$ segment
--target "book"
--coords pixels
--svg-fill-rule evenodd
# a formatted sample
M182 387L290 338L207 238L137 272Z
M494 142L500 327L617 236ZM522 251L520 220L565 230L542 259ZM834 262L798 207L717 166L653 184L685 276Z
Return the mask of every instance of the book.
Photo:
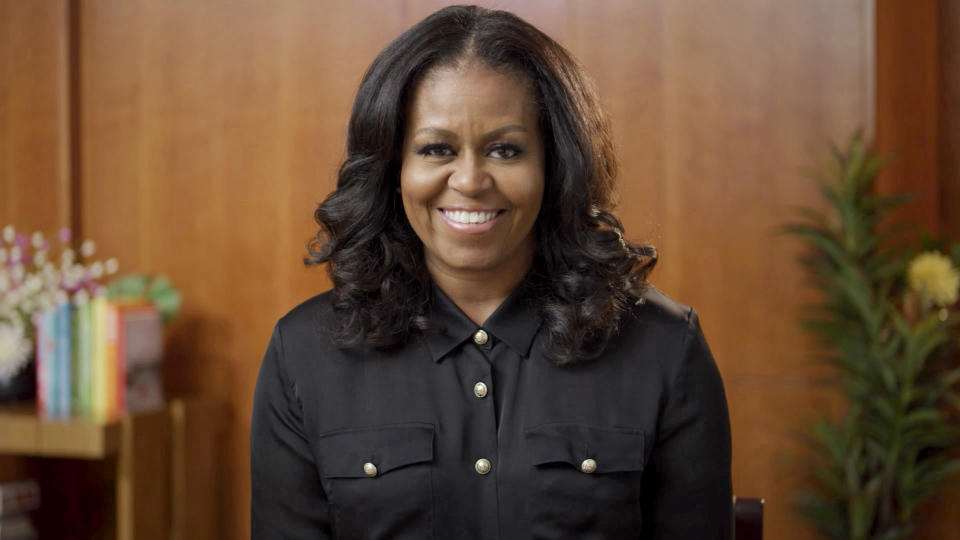
M53 325L55 321L52 309L46 309L35 312L34 317L34 323L36 339L36 364L37 398L38 413L43 417L49 417L53 404L51 400L52 388L54 382L51 371L55 360L55 348L56 344Z
M76 336L74 341L73 356L74 360L73 371L75 386L73 394L75 406L75 413L81 417L92 418L92 407L91 394L93 373L92 358L93 350L91 320L92 304L89 300L77 305L74 311L75 327Z
M62 302L55 310L55 361L53 373L53 378L55 379L53 399L52 416L59 419L69 418L71 411L71 369L72 357L71 353L72 343L72 327L71 323L72 307L70 303Z
M39 484L34 480L19 480L21 481L4 482L0 482L0 517L7 517L13 515L25 513L38 509L40 505L40 493Z
M27 514L18 514L18 515L6 517L0 517L0 540L36 540L38 536L37 532Z
M118 314L118 344L116 373L119 380L126 383L118 385L116 398L123 408L132 412L138 412L156 409L164 405L162 376L163 340L163 321L161 315L152 304L120 304Z
M115 418L121 414L122 410L118 407L117 396L117 388L123 384L118 380L118 353L117 348L119 337L119 312L116 303L108 301L105 306L106 314L105 320L103 370L104 381L103 388L103 400L107 418Z
M91 298L91 383L90 387L91 401L90 418L95 420L102 421L107 419L106 384L107 373L106 368L106 352L107 298L101 294Z

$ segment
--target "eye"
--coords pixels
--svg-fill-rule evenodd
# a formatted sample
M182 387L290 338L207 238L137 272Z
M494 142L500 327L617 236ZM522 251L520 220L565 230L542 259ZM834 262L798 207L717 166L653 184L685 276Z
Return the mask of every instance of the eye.
M448 144L442 143L433 143L420 146L415 153L427 157L436 158L449 157L454 155L452 148Z
M498 143L491 146L488 152L489 156L499 159L512 159L517 157L524 151L521 147L517 145L506 143Z

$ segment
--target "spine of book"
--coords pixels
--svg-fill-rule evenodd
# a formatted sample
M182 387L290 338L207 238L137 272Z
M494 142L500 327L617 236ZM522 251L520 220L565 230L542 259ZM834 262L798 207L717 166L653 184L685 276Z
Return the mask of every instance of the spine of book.
M40 310L34 314L33 319L36 341L36 373L37 393L36 397L38 414L42 417L46 417L48 412L49 379L47 374L51 360L52 348L54 343L49 336L49 329L47 325L49 320L47 316L48 310Z
M92 366L91 389L91 416L94 420L103 421L107 419L106 398L106 334L107 312L106 307L107 301L104 295L96 295L91 301L92 308L91 312L92 348L91 362Z
M91 397L93 368L92 363L93 344L92 333L92 304L89 300L77 306L76 312L77 324L76 356L78 414L86 419L92 417L92 406Z
M0 482L0 518L23 514L40 508L40 491L38 483L33 480L21 480L23 481L4 482Z
M71 380L70 378L71 398L70 408L73 414L79 415L81 410L80 403L79 354L80 354L79 331L79 322L80 312L79 305L74 305L71 311L71 341L72 345L71 349L70 366Z
M70 416L71 408L71 350L72 346L71 339L71 306L69 302L63 302L56 308L56 362L57 398L55 406L55 417L60 418L66 418Z
M116 401L118 411L122 414L127 411L126 397L127 381L127 320L130 310L123 306L118 306L117 329L116 366Z
M106 338L105 361L105 395L107 415L110 418L116 418L119 413L117 399L117 388L118 384L117 375L117 352L118 338L119 334L118 329L119 321L117 304L107 301L106 308Z

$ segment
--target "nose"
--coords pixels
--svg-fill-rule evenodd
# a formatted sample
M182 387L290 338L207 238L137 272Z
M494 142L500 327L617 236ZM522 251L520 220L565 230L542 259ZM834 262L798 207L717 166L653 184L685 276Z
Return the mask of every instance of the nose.
M477 158L472 152L468 152L454 163L454 169L448 178L448 183L449 187L466 196L472 197L477 195L490 188L492 184L492 179L483 166L482 160Z

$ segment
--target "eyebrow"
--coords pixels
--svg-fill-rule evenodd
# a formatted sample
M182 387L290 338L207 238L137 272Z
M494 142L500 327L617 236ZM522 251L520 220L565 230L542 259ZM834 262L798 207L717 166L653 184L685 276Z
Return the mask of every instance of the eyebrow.
M523 126L519 125L508 125L496 129L484 134L484 138L491 139L496 138L510 132L518 131L521 132L525 132L529 131ZM451 131L436 127L425 127L417 130L414 135L418 135L422 133L429 133L445 137L452 138L456 138L456 133Z

